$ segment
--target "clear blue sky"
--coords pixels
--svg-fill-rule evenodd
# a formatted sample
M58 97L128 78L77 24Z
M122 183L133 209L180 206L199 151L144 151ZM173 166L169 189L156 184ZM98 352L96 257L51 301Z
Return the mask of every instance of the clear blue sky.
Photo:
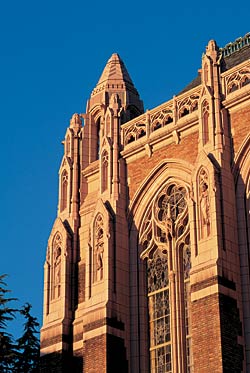
M33 306L33 313L41 323L43 290L43 267L48 236L56 216L58 185L58 171L63 151L61 143L71 115L75 112L84 112L87 100L111 54L117 51L123 59L146 108L151 108L169 99L194 78L201 64L201 57L209 40L214 38L221 47L250 31L249 12L249 0L220 2L216 1L204 2L171 1L164 0L148 1L102 1L15 0L0 2L0 91L1 157L2 161L0 191L1 204L0 241L1 256L0 272L9 274L7 281L13 296L18 297L21 305L28 300ZM13 333L20 333L17 326Z

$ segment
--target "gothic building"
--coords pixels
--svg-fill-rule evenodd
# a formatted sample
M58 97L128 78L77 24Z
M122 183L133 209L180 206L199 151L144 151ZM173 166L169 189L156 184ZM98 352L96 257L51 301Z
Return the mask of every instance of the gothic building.
M44 272L44 313L41 334L42 372L129 373L194 373L250 372L250 146L250 33L223 48L218 48L215 41L210 41L203 55L198 76L181 92L165 103L144 113L143 104L123 62L116 53L111 56L87 104L86 113L73 115L65 134L64 153L59 172L59 193L58 214L49 237Z

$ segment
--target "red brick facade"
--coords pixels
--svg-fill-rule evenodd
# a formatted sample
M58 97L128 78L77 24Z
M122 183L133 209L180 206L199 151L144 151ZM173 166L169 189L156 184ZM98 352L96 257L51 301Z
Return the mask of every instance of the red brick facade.
M44 320L41 332L42 372L111 373L226 373L247 373L250 369L250 270L249 259L250 225L249 221L250 195L250 34L219 50L214 40L210 41L202 58L199 76L174 98L144 114L143 105L123 62L117 54L112 55L88 101L86 113L73 115L66 133L64 144L65 150L59 173L59 194L58 215L49 238L45 264L44 289Z

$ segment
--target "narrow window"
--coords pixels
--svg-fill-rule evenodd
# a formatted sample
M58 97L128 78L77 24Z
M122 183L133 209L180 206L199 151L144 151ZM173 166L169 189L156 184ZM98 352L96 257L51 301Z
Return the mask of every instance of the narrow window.
M96 160L100 159L99 158L100 144L100 119L99 117L96 123Z
M61 176L61 212L65 210L67 208L67 204L68 184L68 174L66 170L64 170Z
M107 151L105 150L102 154L102 176L101 174L102 179L101 188L102 192L106 191L108 188L108 155Z
M205 145L209 140L209 105L207 101L205 100L202 105L202 117L203 135L203 145Z
M69 156L70 156L70 137L71 136L67 135L66 142L66 155Z
M171 349L170 314L170 301L168 271L168 260L167 255L162 253L159 249L156 249L152 259L147 260L148 297L149 319L150 341L150 363L152 372L172 372L171 361Z

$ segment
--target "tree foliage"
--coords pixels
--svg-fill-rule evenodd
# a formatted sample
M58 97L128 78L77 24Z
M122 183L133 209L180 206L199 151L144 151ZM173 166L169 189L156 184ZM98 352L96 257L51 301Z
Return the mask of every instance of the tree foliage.
M0 373L35 373L39 372L39 345L38 333L39 322L38 324L37 319L30 314L31 306L28 302L19 310L11 307L11 302L18 300L15 298L7 297L10 290L6 289L5 275L0 275ZM19 312L25 319L23 332L22 336L15 341L12 335L6 331L10 322L14 319L17 312Z
M15 360L17 352L16 351L16 347L14 343L12 335L6 331L9 322L12 321L15 317L17 310L11 307L10 304L12 301L16 301L16 298L7 297L10 290L6 289L6 284L5 279L6 275L0 275L0 371L4 373L12 372L13 363Z
M30 315L31 305L27 302L19 312L25 317L24 330L23 335L17 339L17 345L18 355L17 359L15 363L15 371L18 372L29 373L33 373L38 372L39 366L39 341L37 336L39 333L37 329L39 327L38 319Z

